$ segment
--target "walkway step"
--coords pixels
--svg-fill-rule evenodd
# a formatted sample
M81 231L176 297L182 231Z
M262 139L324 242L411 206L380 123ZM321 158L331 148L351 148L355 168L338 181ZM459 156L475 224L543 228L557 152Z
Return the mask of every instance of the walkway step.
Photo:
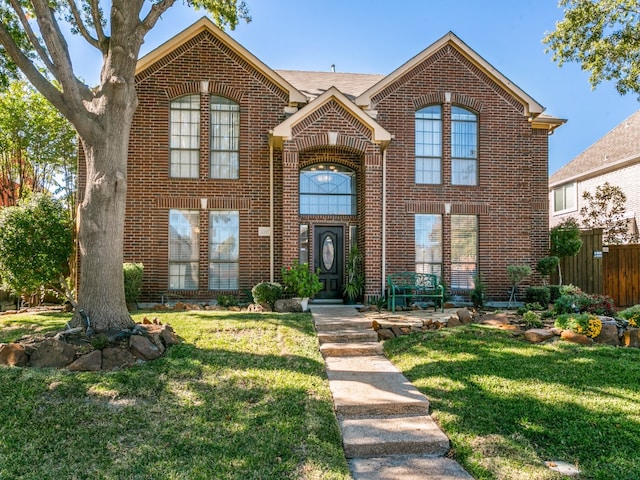
M447 436L443 433L430 416L426 415L365 417L351 418L339 418L339 424L342 432L345 454L347 458L358 458L373 457L385 455L414 454L444 455L448 452L450 445Z
M336 357L381 355L383 352L382 344L375 342L359 342L355 343L325 343L320 346L320 351L324 357Z
M400 371L385 357L381 355L371 356L325 357L326 370L337 416L398 415L427 415L429 408L428 399L412 385Z
M379 458L364 458L352 459L349 464L353 480L389 480L393 479L412 480L474 480L456 461L443 457L404 455Z
M366 342L377 342L378 336L374 330L370 329L367 330L350 328L341 330L320 332L318 333L318 337L320 344L329 343L343 343Z

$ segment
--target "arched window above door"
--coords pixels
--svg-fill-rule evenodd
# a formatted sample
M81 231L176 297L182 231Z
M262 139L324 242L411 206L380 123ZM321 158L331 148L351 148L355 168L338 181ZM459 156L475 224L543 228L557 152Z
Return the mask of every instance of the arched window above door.
M329 163L322 163L309 166L300 171L300 214L305 215L355 215L357 202L356 191L356 171L340 165Z

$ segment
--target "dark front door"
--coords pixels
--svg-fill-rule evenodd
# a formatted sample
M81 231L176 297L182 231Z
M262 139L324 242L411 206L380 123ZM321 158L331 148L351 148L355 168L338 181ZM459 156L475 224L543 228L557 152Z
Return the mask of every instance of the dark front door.
M316 226L314 230L314 265L324 288L315 297L319 299L337 299L342 298L342 288L344 271L343 266L344 257L343 250L343 246L344 230L342 226Z

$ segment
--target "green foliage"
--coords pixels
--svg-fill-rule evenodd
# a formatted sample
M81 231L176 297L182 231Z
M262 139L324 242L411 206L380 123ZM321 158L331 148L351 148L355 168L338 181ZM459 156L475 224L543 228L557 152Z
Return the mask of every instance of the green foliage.
M561 296L561 286L559 285L550 285L548 286L550 293L550 302L553 303Z
M541 320L539 315L535 311L529 310L522 315L522 319L524 323L527 328L539 328L543 326L543 322Z
M580 210L583 224L585 228L603 228L603 242L606 244L613 244L634 243L637 239L637 235L629 231L627 220L623 217L626 211L626 196L620 187L614 186L606 182L602 185L600 185L596 188L595 195L588 191L584 191L582 196L586 203Z
M360 297L363 293L365 283L364 276L362 272L362 258L359 252L357 245L354 245L350 250L348 255L346 268L347 278L343 288L344 293L350 301L354 301Z
M629 325L633 327L640 327L640 305L635 305L633 306L618 312L618 316L622 318L627 320Z
M284 288L284 293L294 297L312 297L322 289L322 285L317 274L311 269L307 263L300 264L296 258L291 266L281 268Z
M556 24L556 29L544 37L543 42L548 45L548 51L553 51L553 59L561 66L566 62L577 62L583 70L590 72L589 81L593 88L605 81L614 81L619 94L635 93L640 95L640 63L638 59L639 17L639 6L637 0L560 0L559 4L564 10L564 18Z
M64 278L68 273L68 263L72 250L72 228L67 212L60 202L44 194L36 194L28 200L21 201L17 206L0 209L0 273L3 283L3 287L18 295L31 295L44 289L50 289L63 294L66 286Z
M610 297L596 294L589 294L580 291L573 293L562 294L556 301L554 305L554 312L559 315L562 314L568 314L580 312L590 313L598 315L612 316L615 314L614 303Z
M482 308L484 304L484 299L486 287L482 276L483 275L479 274L474 277L474 287L470 293L470 298L472 302L474 307L478 308Z
M507 274L512 286L518 285L521 281L532 273L532 268L528 265L508 265L507 268Z
M95 350L101 350L109 346L109 340L107 335L103 333L99 333L101 334L94 335L91 339L91 344Z
M525 296L526 302L531 303L538 303L543 306L550 303L551 296L550 289L546 286L532 286L527 288Z
M239 302L238 298L234 295L230 295L220 294L217 298L217 305L224 307L238 306Z
M123 263L125 298L126 303L137 303L139 299L143 280L144 267L142 263Z
M575 333L587 335L592 338L596 337L600 334L602 327L602 322L596 315L589 313L576 313L570 314L568 313L558 316L554 324L558 328L574 331Z
M572 218L568 218L568 219L552 228L550 231L551 255L559 257L573 256L577 254L582 246L581 234L579 226L576 220Z
M262 304L268 304L273 312L275 309L275 302L281 298L283 294L283 287L278 283L266 282L262 282L254 286L251 293L255 303Z
M548 256L540 259L537 263L535 268L537 272L541 275L545 284L546 284L548 277L556 271L557 271L559 263L559 258L556 256Z

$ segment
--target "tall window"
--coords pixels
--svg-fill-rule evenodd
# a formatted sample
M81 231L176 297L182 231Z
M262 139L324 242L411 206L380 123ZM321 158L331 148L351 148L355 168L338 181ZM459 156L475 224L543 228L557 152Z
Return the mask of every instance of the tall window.
M441 278L442 276L442 216L433 214L415 214L415 271L418 273L425 273L434 274Z
M307 215L319 214L338 215L356 215L356 172L348 168L338 165L325 163L311 166L300 171L300 214Z
M471 215L451 215L451 288L469 290L474 288L474 279L478 270L478 221L477 216Z
M199 231L199 212L191 210L170 210L169 215L169 289L176 290L197 290L198 286Z
M451 115L451 151L452 185L477 185L478 181L478 124L477 115L470 111L453 105Z
M170 106L170 176L181 178L198 178L199 172L200 121L200 95L187 95L171 101Z
M419 184L440 184L442 181L441 175L442 163L442 121L441 106L437 105L432 105L417 111L415 117L415 182Z
M554 189L554 212L576 210L577 191L575 182L566 184Z
M239 132L240 112L239 105L232 101L226 98L218 96L210 96L210 125L211 139L210 144L211 148L210 157L210 174L211 178L231 179L239 178Z
M212 211L209 215L209 286L210 290L234 290L238 288L239 266L239 211Z

